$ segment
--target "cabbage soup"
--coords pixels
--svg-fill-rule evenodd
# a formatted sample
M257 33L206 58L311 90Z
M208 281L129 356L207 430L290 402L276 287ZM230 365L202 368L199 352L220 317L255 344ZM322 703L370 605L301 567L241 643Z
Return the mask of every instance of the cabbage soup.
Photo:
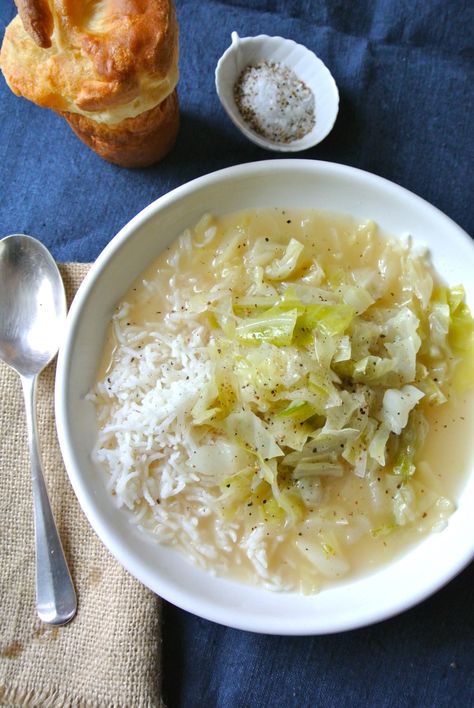
M272 208L239 212L221 217L206 215L171 246L140 277L114 312L97 384L90 396L96 407L99 427L95 458L105 470L111 494L144 532L172 545L208 571L279 590L313 593L326 584L373 570L430 533L442 531L454 509L468 463L470 432L473 428L473 324L461 285L447 288L433 272L428 253L416 252L411 243L384 237L373 222L361 223L343 215Z

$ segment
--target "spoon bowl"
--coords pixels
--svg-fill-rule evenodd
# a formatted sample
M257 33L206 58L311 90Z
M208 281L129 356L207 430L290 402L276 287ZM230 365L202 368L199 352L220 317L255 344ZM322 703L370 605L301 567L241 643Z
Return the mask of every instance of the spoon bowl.
M49 252L39 241L27 235L15 234L6 237L0 241L0 358L20 375L25 399L28 438L31 461L36 553L36 594L38 615L44 622L59 625L68 622L76 613L76 596L52 513L43 474L40 450L38 445L35 409L36 405L36 384L38 376L57 353L66 318L66 301L63 282L56 264Z
M66 317L66 302L64 289L59 271L48 251L39 241L27 235L15 234L0 240L0 304L0 358L23 376L32 376L41 372L57 353Z

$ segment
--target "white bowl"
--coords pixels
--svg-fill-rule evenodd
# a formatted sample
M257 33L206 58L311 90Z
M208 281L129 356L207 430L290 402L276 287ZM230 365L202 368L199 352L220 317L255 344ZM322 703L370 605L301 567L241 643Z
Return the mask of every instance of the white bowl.
M223 107L233 122L249 140L266 149L283 152L303 151L314 146L323 140L331 131L337 116L339 104L339 93L333 77L322 61L312 52L302 45L298 44L292 40L264 35L241 38L233 31L231 44L219 60L215 73L216 90ZM312 130L300 139L287 143L279 143L268 140L251 129L242 117L237 107L234 97L234 86L240 75L247 65L257 63L263 61L280 63L293 70L299 79L303 81L312 91L315 98L315 124Z
M474 247L469 237L451 220L422 199L384 179L347 166L316 161L287 159L264 161L224 169L192 181L159 198L132 219L106 247L92 267L77 294L69 314L65 342L59 354L56 388L56 409L59 440L70 480L86 516L102 541L129 572L161 597L192 613L229 626L259 632L297 635L330 633L366 625L398 613L433 593L461 570L474 557L474 454L470 462L470 473L457 501L459 505L444 531L429 536L399 558L364 577L347 581L309 597L273 592L216 577L191 565L182 555L145 537L130 523L125 512L117 510L105 487L105 473L94 465L90 456L97 432L94 406L84 398L95 382L107 327L116 302L122 298L140 272L185 228L195 223L204 212L223 213L258 207L318 208L350 214L359 219L373 218L383 230L394 235L412 233L416 243L429 245L436 268L449 284L464 282L469 306L474 308Z

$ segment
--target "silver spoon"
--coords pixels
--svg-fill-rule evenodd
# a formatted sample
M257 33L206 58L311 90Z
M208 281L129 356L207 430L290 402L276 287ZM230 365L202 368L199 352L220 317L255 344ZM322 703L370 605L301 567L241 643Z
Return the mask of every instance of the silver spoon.
M25 400L29 447L31 462L36 554L36 604L39 618L48 624L59 625L67 623L75 614L77 605L75 592L52 513L43 474L41 457L38 442L35 407L37 377L57 353L65 322L66 306L64 287L58 268L48 250L38 241L30 236L15 234L0 240L0 358L20 375Z

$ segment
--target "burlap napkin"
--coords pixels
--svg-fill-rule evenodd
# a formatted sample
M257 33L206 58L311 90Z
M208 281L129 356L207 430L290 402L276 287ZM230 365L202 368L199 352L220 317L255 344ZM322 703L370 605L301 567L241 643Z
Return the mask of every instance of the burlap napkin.
M35 609L35 570L30 472L21 385L18 376L0 362L0 704L4 706L23 705L45 708L63 706L106 707L160 706L160 607L158 598L122 569L95 535L81 510L65 473L56 438L53 405L54 364L43 372L38 385L38 423L46 480L55 517L78 595L78 612L71 624L56 628L43 624L37 617ZM87 271L86 264L65 264L61 269L70 300Z

